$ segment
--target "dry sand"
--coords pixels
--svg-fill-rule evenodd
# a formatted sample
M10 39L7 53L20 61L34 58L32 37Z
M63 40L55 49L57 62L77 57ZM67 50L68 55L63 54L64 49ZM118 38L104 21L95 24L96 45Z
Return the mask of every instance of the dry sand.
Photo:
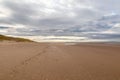
M0 80L120 80L120 47L119 45L109 44L100 44L94 43L96 44L90 44L84 43L75 45L66 43L27 43L5 42L1 42L0 45Z

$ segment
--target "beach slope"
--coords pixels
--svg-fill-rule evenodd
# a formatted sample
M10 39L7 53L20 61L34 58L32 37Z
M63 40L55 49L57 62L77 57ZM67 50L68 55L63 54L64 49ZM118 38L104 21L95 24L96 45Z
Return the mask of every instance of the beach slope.
M19 42L21 43L15 42L8 43L6 42L0 42L0 80L120 80L120 46L115 44L96 44L98 43L92 44L83 43L81 44L74 44L76 45L65 43L36 43L30 42L32 43Z

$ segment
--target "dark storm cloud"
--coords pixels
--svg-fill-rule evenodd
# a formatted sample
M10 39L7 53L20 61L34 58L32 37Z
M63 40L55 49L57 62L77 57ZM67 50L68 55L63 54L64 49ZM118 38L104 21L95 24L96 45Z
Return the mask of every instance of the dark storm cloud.
M89 34L89 38L94 39L109 39L107 40L112 39L120 39L120 34L119 33L117 34L110 34L100 33L96 33L94 34Z
M0 30L3 29L8 29L9 27L4 26L0 26Z

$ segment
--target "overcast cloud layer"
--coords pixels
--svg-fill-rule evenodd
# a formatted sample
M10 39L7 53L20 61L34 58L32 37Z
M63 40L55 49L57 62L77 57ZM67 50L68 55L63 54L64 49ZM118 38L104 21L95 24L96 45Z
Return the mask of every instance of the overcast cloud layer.
M1 34L20 35L24 36L27 35L39 36L42 35L48 35L71 36L77 36L90 38L95 39L106 39L113 40L115 39L119 40L120 34L120 15L119 17L120 11L120 4L119 6L120 0L0 0L0 32Z

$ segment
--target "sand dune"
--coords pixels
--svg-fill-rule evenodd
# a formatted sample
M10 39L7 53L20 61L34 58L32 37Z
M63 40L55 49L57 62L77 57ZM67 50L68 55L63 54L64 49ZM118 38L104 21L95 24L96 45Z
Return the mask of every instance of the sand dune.
M1 42L3 43L0 43L0 80L120 80L120 47L119 45L107 44L96 44L98 43L92 44L84 43L80 44L52 43L23 43L11 42L9 43L5 42Z

